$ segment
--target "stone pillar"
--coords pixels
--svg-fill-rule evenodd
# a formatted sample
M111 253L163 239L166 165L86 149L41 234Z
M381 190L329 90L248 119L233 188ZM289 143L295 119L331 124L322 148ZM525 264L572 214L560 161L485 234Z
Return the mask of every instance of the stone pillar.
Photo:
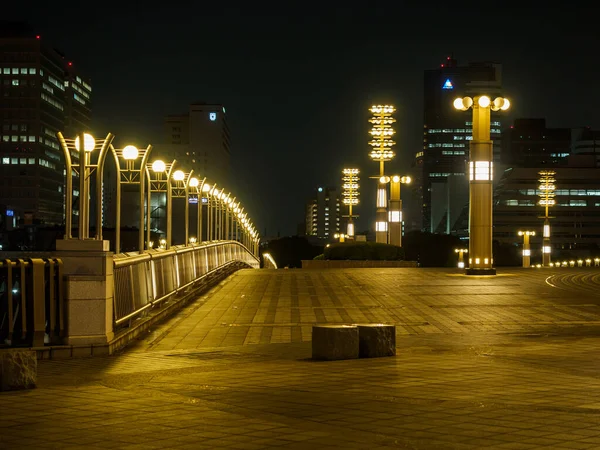
M66 326L67 332L66 345L104 345L110 342L114 337L113 324L113 308L114 290L113 267L113 252L109 252L109 240L57 240L56 245L57 252L56 256L63 261L63 273L65 277L65 292Z

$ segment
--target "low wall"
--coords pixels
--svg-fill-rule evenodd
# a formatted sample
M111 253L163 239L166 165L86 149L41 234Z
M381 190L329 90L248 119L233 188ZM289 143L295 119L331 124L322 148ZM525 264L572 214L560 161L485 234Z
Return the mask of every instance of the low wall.
M392 261L366 260L302 260L302 269L318 269L341 268L406 268L408 267L413 268L417 267L417 261Z

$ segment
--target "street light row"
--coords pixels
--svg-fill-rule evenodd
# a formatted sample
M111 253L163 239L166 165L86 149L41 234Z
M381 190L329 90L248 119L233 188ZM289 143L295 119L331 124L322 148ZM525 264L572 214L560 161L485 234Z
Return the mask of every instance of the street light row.
M73 173L79 177L79 239L89 239L89 199L91 175L95 173L97 191L96 196L97 210L95 239L102 240L103 168L108 151L113 154L117 170L116 211L116 233L115 252L120 252L121 184L139 184L139 252L154 246L150 238L151 193L167 193L167 235L159 240L159 247L166 248L171 247L172 231L172 198L185 198L185 244L193 244L202 241L202 207L204 195L207 202L207 240L238 239L238 231L240 240L253 254L258 252L259 235L240 202L229 192L215 183L209 184L206 179L194 176L192 169L188 173L176 167L177 160L167 163L161 160L148 161L152 148L140 149L132 145L128 145L121 149L116 149L112 144L114 137L110 132L106 138L98 140L86 132L74 139L65 139L60 131L57 136L65 157L66 169L66 208L65 239L72 239L73 192L72 185ZM198 207L197 236L189 236L189 208L190 198L197 200ZM98 148L96 164L91 162L91 153ZM80 159L78 164L72 164L72 157ZM83 151L79 150L83 140ZM144 240L144 228L147 234Z

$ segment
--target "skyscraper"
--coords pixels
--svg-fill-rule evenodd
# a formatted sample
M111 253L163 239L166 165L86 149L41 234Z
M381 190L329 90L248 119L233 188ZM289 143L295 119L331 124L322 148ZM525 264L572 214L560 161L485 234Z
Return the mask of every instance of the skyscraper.
M336 233L340 233L341 227L341 212L339 192L334 188L328 188L318 187L314 197L307 202L306 207L305 231L307 236L315 236L321 239L331 239Z
M424 74L424 114L423 149L415 154L414 163L414 193L421 208L422 221L420 228L427 232L453 234L467 236L468 228L465 211L468 207L469 189L466 168L472 129L470 112L458 112L453 107L453 100L458 97L485 93L493 97L501 93L501 66L495 63L487 62L470 63L460 67L455 59L449 57L438 69L426 70ZM501 133L500 117L492 112L491 127L491 136L494 141L499 140ZM494 162L500 162L500 144L494 142ZM407 228L418 228L420 224L408 224ZM500 171L497 163L494 172ZM420 215L412 213L413 218Z
M177 115L170 115L165 118L163 143L155 146L153 153L154 157L160 157L170 161L176 158L178 167L186 171L193 169L198 176L205 177L211 183L215 182L222 186L226 186L229 182L230 160L230 134L225 107L219 104L195 103L190 105L188 113Z
M91 82L77 73L75 64L49 45L41 36L35 34L26 24L5 22L0 25L0 110L2 125L0 148L0 203L4 204L16 222L50 224L62 224L64 220L64 159L56 137L57 130L69 137L84 131L89 131L91 108Z

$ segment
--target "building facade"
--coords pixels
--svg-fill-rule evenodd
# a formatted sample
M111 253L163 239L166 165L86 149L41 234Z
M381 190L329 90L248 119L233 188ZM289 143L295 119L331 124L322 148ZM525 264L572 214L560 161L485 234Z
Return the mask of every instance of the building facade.
M341 217L342 219L340 195L338 191L334 188L328 188L318 187L313 198L308 201L306 205L305 231L307 236L315 236L320 239L324 239L328 240L333 238L335 234L339 233L342 228Z
M469 142L472 137L472 114L469 110L465 112L454 110L453 103L455 98L470 95L486 94L494 98L502 93L501 64L486 62L477 62L462 66L451 56L436 69L426 70L424 74L424 109L423 148L415 154L413 165L413 195L417 198L412 203L422 211L412 211L410 223L406 223L407 230L418 229L427 232L453 234L465 237L468 233L467 215L469 194L466 170L469 154ZM491 125L491 137L494 142L494 162L500 162L500 146L501 126L500 115L492 112ZM421 223L416 222L414 218L421 218ZM497 163L495 171L499 171Z
M13 213L17 223L55 225L64 223L64 190L65 186L64 159L55 134L60 130L67 137L90 129L92 87L89 79L84 78L76 72L75 65L23 24L5 23L0 26L0 112L2 124L0 146L0 201ZM79 192L73 192L76 199ZM77 154L72 157L77 162Z
M514 120L514 124L503 131L501 143L501 160L505 167L542 167L567 165L567 159L571 152L572 140L572 133L570 128L548 128L544 118L521 118Z
M573 256L597 256L600 242L600 170L589 157L580 158L575 156L569 158L568 165L554 168L555 173L555 205L549 209L550 217L552 257L557 258ZM493 238L501 243L520 246L523 240L517 234L519 230L535 231L537 235L531 238L531 263L541 262L542 258L541 252L544 208L538 205L540 192L538 172L548 167L510 168L506 170L496 188L495 194Z
M166 161L177 160L177 166L185 171L193 170L200 177L206 177L208 182L217 184L221 186L227 186L230 181L230 169L231 149L230 133L225 106L218 104L194 103L189 106L189 111L184 114L167 116L164 121L163 143L154 146L153 154L154 158L162 158Z

